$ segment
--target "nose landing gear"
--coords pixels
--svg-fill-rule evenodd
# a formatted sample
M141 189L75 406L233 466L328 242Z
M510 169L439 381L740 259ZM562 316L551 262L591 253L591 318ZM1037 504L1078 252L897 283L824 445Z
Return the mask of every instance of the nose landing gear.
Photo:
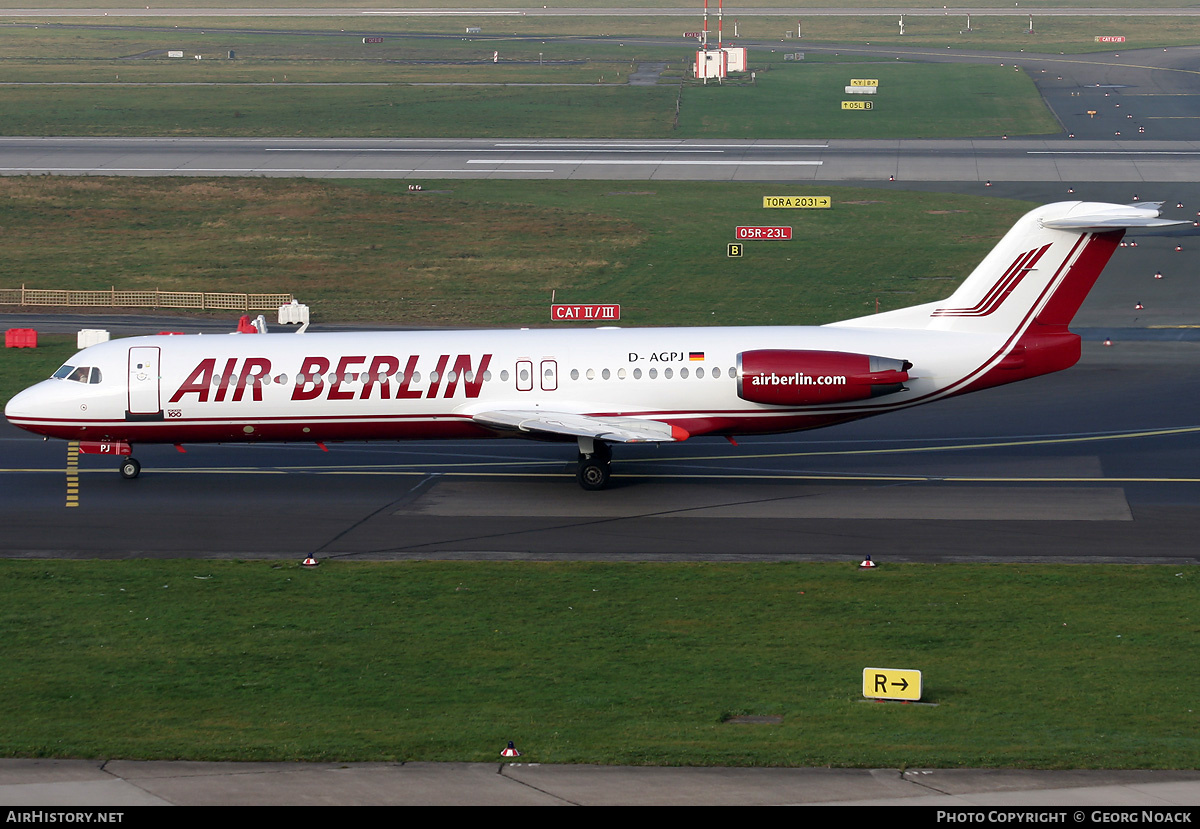
M140 462L130 456L125 458L122 462L119 468L120 475L127 480L136 478L140 475L141 466Z

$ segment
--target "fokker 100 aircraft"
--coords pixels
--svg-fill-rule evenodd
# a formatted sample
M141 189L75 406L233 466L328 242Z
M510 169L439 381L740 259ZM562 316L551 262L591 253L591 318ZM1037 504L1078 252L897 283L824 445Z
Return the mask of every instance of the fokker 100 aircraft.
M592 491L608 485L612 444L799 431L876 415L1068 368L1080 357L1080 338L1067 327L1127 229L1188 225L1158 218L1160 203L1117 204L1065 202L1039 207L1021 218L954 293L945 300L817 327L742 327L418 332L205 336L147 336L114 340L83 349L50 378L16 395L4 409L12 424L44 436L79 441L82 451L122 455L121 475L136 478L141 466L130 454L137 443L390 440L499 436L578 443L580 485Z

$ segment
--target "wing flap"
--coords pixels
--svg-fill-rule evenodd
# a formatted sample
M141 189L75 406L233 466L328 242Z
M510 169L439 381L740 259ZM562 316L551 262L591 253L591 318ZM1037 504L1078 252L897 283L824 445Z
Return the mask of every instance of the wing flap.
M605 417L546 411L503 410L478 413L471 418L479 424L493 429L531 436L556 435L570 437L587 437L612 443L671 442L686 440L690 435L686 430L666 422L633 418Z

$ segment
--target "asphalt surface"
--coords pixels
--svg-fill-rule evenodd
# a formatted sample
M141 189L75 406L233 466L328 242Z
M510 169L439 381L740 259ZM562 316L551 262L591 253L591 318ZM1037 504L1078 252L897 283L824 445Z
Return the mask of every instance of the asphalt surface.
M101 459L84 457L79 508L65 508L64 447L0 428L1 556L88 557L469 558L647 560L810 559L953 560L1195 563L1194 528L1200 513L1197 341L1193 243L1159 238L1119 251L1076 320L1087 341L1082 364L1067 372L808 435L633 449L614 459L615 488L593 495L576 490L561 446L503 441L397 445L261 446L139 448L143 477L125 482ZM1200 786L1195 772L1022 772L857 770L621 769L524 765L239 765L0 760L0 802L10 805L449 803L707 804L834 803L970 806L1199 806ZM1072 138L892 144L888 147L841 141L824 148L734 147L740 159L774 162L818 159L822 164L726 165L720 175L786 181L789 174L923 189L988 193L1040 201L1166 199L1181 217L1200 205L1189 119L1200 117L1200 74L1186 69L1196 50L1086 59L1021 56ZM362 160L378 156L359 145L337 163L295 165L252 145L126 144L99 140L59 151L62 141L0 142L0 167L54 163L101 173L153 163L142 175L214 167L293 175L388 175ZM549 174L638 179L638 166L663 176L707 178L721 165L622 164L587 146ZM1148 126L1145 139L1103 134L1126 113ZM461 165L464 175L510 175L518 165ZM523 163L548 149L541 146L489 155ZM422 176L452 152L407 167ZM655 147L658 154L633 160L677 160L675 148ZM457 154L470 162L479 146ZM134 329L143 321L113 320Z
M1020 814L1057 807L1088 807L1071 820L1075 824L1114 822L1120 818L1095 807L1143 808L1161 821L1191 814L1200 798L1200 772L867 769L627 768L596 766L557 766L523 762L487 764L327 764L150 762L66 760L0 760L0 801L5 808L107 806L116 809L148 806L257 805L483 805L487 806L710 805L904 805L966 811L993 806Z

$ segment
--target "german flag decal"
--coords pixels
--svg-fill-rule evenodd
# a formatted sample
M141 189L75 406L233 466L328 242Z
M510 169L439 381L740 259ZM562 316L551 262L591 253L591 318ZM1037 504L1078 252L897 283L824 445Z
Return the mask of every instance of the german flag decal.
M693 351L689 353L689 360L694 362L697 361L705 361L705 356L704 352L699 352Z

